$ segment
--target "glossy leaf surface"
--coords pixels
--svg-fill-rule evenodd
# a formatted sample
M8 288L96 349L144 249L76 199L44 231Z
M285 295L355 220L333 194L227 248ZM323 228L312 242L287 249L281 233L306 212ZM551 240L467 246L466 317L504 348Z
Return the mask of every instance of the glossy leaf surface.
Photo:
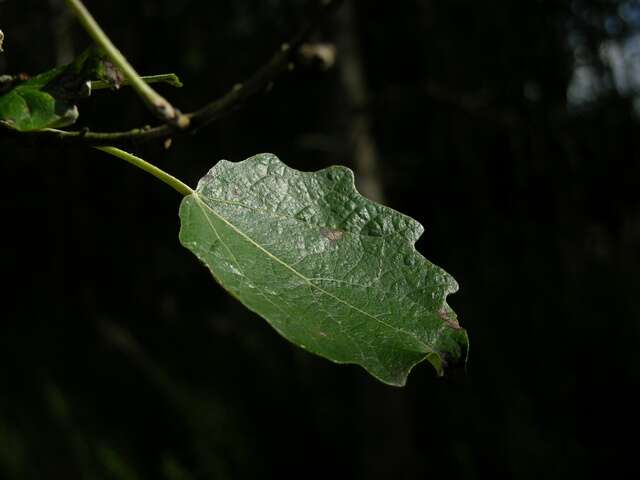
M44 90L48 84L64 71L64 67L58 68L37 76L19 85L0 97L0 121L7 126L20 131L30 131L67 126L75 122L78 116L78 111L76 106L66 100L56 98L52 93Z
M260 154L237 164L222 160L201 180L193 194L184 198L180 210L182 224L180 239L209 269L221 285L250 309L263 317L283 336L300 347L336 362L358 364L384 383L402 386L413 366L427 358L441 375L445 366L465 363L468 347L467 333L458 324L455 314L446 302L447 295L457 290L457 284L449 274L428 261L414 249L414 244L424 230L415 220L365 198L355 190L353 172L343 167L332 167L313 173L302 172L289 168L273 155Z
M0 122L7 126L20 131L34 131L49 128L58 128L74 124L78 117L78 110L75 104L77 100L91 96L91 80L99 80L110 86L117 87L121 81L121 75L105 58L103 53L97 48L93 47L87 49L70 64L55 68L19 84L0 97Z

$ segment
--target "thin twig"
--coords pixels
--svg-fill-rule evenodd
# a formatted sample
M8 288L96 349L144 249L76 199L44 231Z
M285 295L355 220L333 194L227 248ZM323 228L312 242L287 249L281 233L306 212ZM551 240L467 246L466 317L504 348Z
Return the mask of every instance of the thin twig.
M124 76L149 108L156 116L165 122L181 128L186 128L189 121L188 117L182 114L143 80L123 55L115 46L80 0L66 0L67 5L71 9L87 32L98 45L103 48L106 54L110 59L122 72Z
M340 5L343 0L323 0L318 9L290 41L281 45L268 62L256 71L252 76L242 83L236 85L224 95L194 112L185 115L189 120L189 126L181 131L168 124L152 127L137 128L127 131L115 132L68 131L51 129L34 132L17 132L0 126L0 131L4 130L3 136L11 136L21 138L28 137L41 141L47 141L86 145L128 145L163 140L168 138L193 132L215 121L236 109L240 103L265 89L282 73L288 70L298 49L307 37L324 19L332 10Z

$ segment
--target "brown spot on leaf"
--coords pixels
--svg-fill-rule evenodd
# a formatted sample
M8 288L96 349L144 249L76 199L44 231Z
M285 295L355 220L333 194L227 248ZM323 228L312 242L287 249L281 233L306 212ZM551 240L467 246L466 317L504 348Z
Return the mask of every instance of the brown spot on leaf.
M337 229L322 228L320 231L321 235L329 240L333 242L338 241L342 239L344 235L344 231Z
M439 318L445 322L448 326L456 330L462 330L462 328L459 324L457 319L454 313L450 311L443 308L443 309L439 310L438 313Z

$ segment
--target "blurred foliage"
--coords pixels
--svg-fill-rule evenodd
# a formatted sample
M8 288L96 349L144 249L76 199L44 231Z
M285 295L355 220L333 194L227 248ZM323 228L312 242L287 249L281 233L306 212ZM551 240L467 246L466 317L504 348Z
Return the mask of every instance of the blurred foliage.
M423 222L427 231L417 246L457 278L462 290L449 299L474 342L466 375L439 380L428 367L417 368L404 390L377 385L357 367L336 366L295 349L211 282L207 271L178 245L177 197L171 190L129 167L87 149L14 144L0 139L1 210L4 229L0 267L5 280L0 341L0 478L174 479L326 477L412 479L440 475L449 478L595 478L618 471L639 473L625 432L634 428L640 381L640 313L636 275L640 257L640 141L634 91L604 81L593 98L575 108L566 99L579 60L593 68L599 78L613 77L613 67L599 51L603 42L628 40L638 33L638 1L594 0L478 3L465 0L404 0L392 3L355 1L355 23L329 21L313 40L333 41L343 28L352 28L361 44L370 98L366 110L380 154L385 203ZM158 87L185 112L198 107L253 72L295 28L305 13L304 1L116 1L87 3L114 41L143 75L175 70L186 85L181 91ZM335 163L353 166L347 133L353 117L340 77L340 44L337 68L324 73L300 68L276 82L273 89L192 138L177 139L170 151L151 144L135 151L192 183L222 157L236 161L262 151L273 152L297 169L314 170ZM89 42L56 1L6 0L0 3L0 25L5 35L0 74L45 71L70 53L79 53ZM78 122L95 130L129 128L154 121L132 91L104 92L85 105Z

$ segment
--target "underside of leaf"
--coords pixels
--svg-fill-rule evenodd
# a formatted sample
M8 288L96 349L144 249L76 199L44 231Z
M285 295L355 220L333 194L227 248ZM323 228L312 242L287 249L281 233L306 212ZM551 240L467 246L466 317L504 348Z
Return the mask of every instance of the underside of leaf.
M280 334L298 346L336 362L359 364L380 381L402 387L412 367L427 359L440 375L448 366L465 363L468 349L467 333L458 324L455 313L446 303L447 295L457 290L457 284L451 276L425 259L413 246L424 230L422 226L411 218L364 198L355 190L353 173L345 167L332 167L316 172L302 172L289 168L272 154L261 154L238 163L220 161L199 183L193 194L184 198L180 210L181 224L180 241L203 262L222 286L245 305L268 321Z

